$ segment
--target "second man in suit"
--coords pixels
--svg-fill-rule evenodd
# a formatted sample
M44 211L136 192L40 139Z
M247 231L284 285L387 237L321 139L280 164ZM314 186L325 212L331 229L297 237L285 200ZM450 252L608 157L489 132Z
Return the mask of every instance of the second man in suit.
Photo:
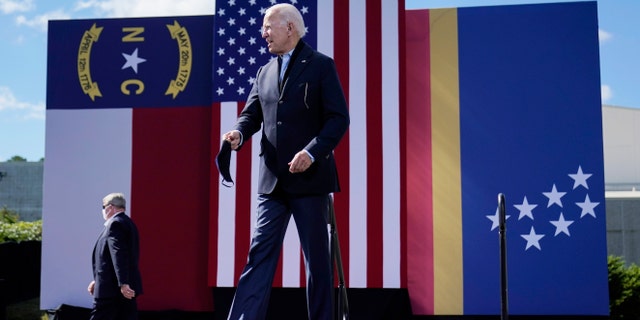
M90 320L133 320L138 319L136 297L142 294L141 276L138 265L139 259L139 237L137 228L133 221L125 214L126 202L124 195L120 193L112 193L102 199L102 215L105 220L104 228L97 241L94 248L92 260L94 280L88 286L89 293L94 296L94 303Z

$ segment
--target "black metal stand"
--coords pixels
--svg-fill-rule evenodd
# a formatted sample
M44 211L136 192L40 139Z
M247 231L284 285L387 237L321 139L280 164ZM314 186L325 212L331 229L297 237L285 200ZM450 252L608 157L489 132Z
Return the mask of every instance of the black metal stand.
M508 298L507 281L506 246L506 220L505 197L501 192L498 196L499 216L499 227L500 249L500 263L501 285L501 320L508 320Z
M345 283L344 276L344 272L342 263L336 223L335 213L333 199L333 195L328 195L329 211L329 219L331 240L332 256L337 268L339 277L338 290L338 296L336 310L337 315L336 319L347 320L349 319L349 307Z

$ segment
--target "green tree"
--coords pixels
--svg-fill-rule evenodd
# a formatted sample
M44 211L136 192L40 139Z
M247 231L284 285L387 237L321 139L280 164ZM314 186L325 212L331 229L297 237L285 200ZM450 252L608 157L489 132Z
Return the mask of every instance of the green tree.
M627 267L623 258L612 255L608 257L609 283L610 313L612 319L640 319L640 267L634 263Z
M27 160L27 159L18 155L14 155L14 156L10 158L7 162L26 162Z

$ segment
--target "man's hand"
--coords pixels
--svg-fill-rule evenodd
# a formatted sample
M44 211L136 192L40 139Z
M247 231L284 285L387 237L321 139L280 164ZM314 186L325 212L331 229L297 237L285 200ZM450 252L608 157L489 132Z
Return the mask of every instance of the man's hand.
M311 165L312 161L309 155L306 151L302 150L295 155L292 161L288 163L289 167L289 171L292 173L298 173L306 171Z
M237 150L241 142L241 136L240 131L236 130L232 130L224 134L222 138L230 143L233 150Z
M94 291L95 283L95 281L91 281L87 289L90 295L93 295Z
M131 299L135 297L135 291L131 289L129 285L127 284L125 284L120 287L120 290L124 297L128 299Z

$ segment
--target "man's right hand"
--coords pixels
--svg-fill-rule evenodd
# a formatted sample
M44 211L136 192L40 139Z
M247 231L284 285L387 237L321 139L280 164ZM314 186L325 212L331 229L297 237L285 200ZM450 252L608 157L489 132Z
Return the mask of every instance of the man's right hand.
M230 143L233 150L237 150L240 145L241 141L241 135L240 131L236 130L232 130L224 134L222 138Z

